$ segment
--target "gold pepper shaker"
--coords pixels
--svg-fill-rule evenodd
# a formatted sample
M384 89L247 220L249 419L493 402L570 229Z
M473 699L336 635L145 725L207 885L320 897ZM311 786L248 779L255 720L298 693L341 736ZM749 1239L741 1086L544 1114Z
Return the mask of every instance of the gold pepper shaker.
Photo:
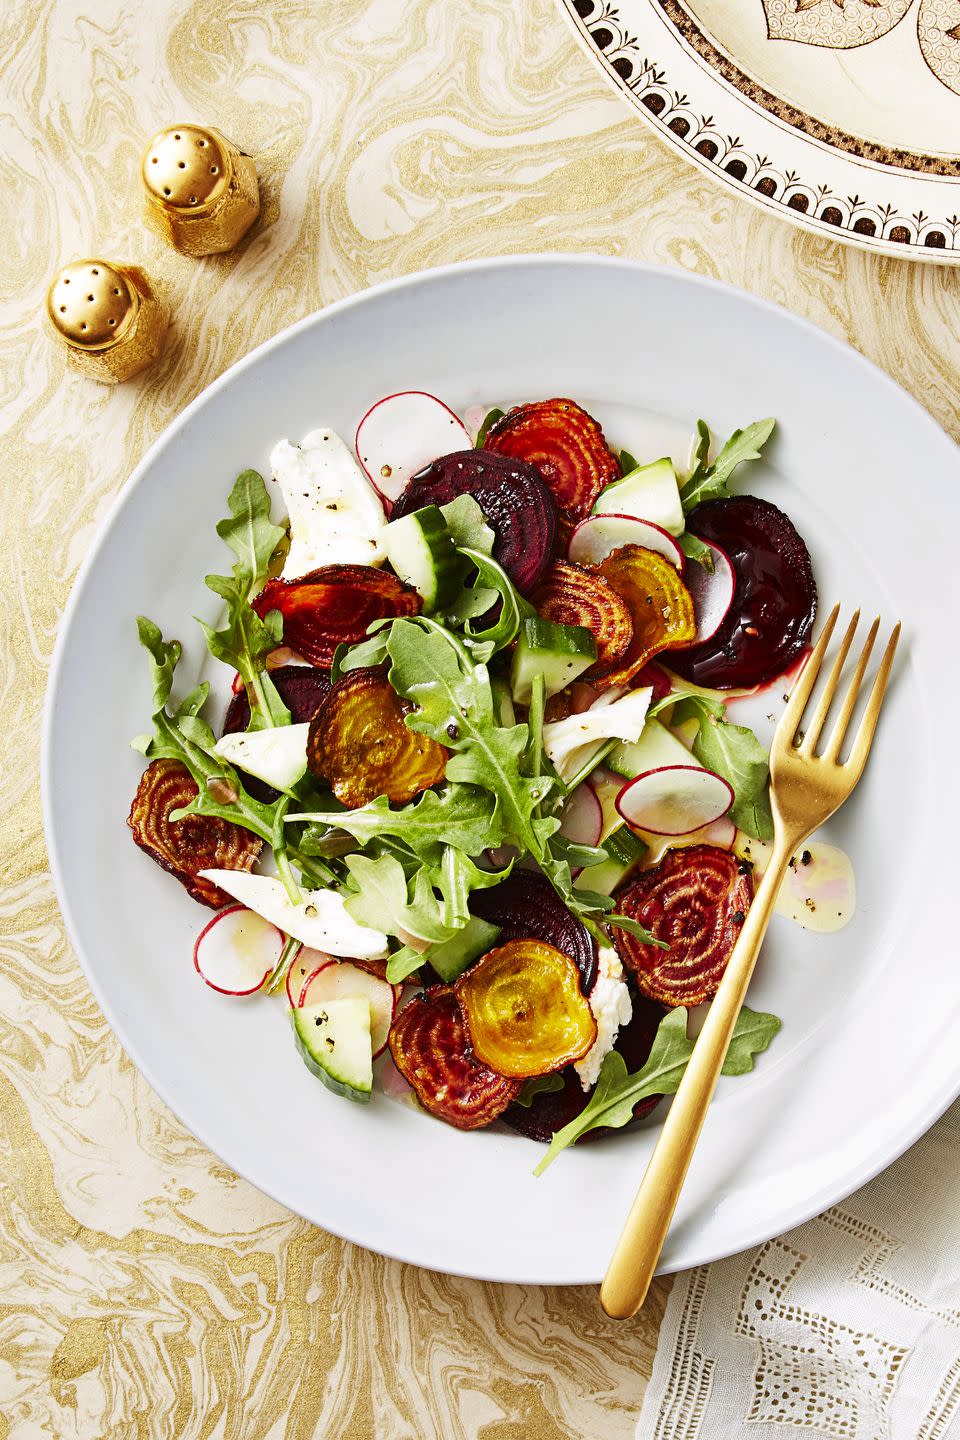
M67 264L56 274L48 290L46 302L47 318L66 349L69 366L85 375L105 383L118 383L141 371L161 354L167 327L167 310L154 295L147 276L139 268L100 259L85 259Z
M255 163L214 128L187 124L167 127L156 134L147 145L141 164L141 176L146 198L145 219L151 230L188 256L199 257L232 249L255 222L261 208Z

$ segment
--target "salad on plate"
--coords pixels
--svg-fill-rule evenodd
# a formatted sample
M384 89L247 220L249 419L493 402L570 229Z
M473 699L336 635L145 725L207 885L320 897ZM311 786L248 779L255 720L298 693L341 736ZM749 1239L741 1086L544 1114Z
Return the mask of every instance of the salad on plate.
M691 1051L689 1012L714 996L752 899L754 870L772 833L767 752L754 731L727 713L733 698L784 690L807 651L818 605L810 554L790 518L768 500L730 491L735 470L758 457L775 424L759 420L715 448L701 420L688 470L612 448L597 421L573 399L545 399L487 413L475 434L437 397L411 390L381 399L360 420L353 451L329 428L274 446L269 481L250 469L236 479L218 533L233 556L230 572L205 577L222 604L219 626L198 622L233 691L216 729L209 680L183 694L175 674L182 647L140 616L153 682L152 728L132 742L147 760L128 819L135 843L215 914L199 931L192 958L200 979L227 997L282 995L301 1059L335 1096L368 1103L377 1088L465 1131L500 1122L548 1147L538 1173L566 1146L631 1125L676 1089ZM745 1074L781 1028L778 1017L743 1008L724 1073Z

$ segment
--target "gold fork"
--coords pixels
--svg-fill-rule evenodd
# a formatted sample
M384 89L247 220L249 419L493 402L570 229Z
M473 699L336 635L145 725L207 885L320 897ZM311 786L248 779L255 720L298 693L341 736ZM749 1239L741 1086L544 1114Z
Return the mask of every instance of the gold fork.
M892 631L847 760L841 763L840 753L859 695L880 622L874 619L824 750L816 751L859 622L860 611L854 613L806 731L799 729L841 608L834 606L796 683L775 733L770 752L771 795L774 824L773 851L663 1127L602 1283L599 1299L611 1317L624 1318L634 1315L646 1297L709 1106L788 863L801 844L845 802L861 777L872 742L901 628L899 622Z

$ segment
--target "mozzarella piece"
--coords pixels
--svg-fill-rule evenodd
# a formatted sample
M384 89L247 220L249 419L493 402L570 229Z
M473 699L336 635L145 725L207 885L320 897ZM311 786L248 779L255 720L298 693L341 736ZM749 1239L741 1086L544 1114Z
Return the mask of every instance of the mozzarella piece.
M379 565L383 560L382 533L387 521L379 497L343 440L330 429L319 429L308 433L298 447L283 439L271 453L271 472L281 491L289 517L292 541L283 572L284 579L296 579L328 563Z
M623 972L618 955L611 947L601 946L598 950L598 977L588 999L597 1023L598 1036L590 1050L575 1066L584 1091L589 1091L597 1082L604 1057L613 1049L620 1028L632 1019L632 1003L628 989L622 978Z
M325 951L331 955L365 959L385 958L388 953L388 940L386 934L358 924L347 913L342 896L331 890L307 891L298 905L292 904L281 881L275 877L228 869L210 869L199 873L241 903L308 947Z
M599 742L612 738L636 743L643 729L652 694L650 686L626 694L610 703L597 702L586 711L543 725L543 747L563 780L573 776L587 760Z
M306 772L306 747L310 724L304 723L255 731L229 733L222 736L214 747L214 752L243 771L282 791L290 790Z

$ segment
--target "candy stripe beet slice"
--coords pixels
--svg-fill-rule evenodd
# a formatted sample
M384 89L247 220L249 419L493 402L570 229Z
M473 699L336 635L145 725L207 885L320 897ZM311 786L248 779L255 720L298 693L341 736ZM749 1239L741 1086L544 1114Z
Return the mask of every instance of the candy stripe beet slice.
M271 579L253 602L253 607L262 618L275 609L283 616L283 642L316 667L330 668L337 645L355 643L365 638L369 625L378 619L417 614L421 608L420 596L394 576L368 566L333 563L296 580Z
M338 801L351 810L384 794L393 804L404 804L442 779L449 751L433 740L408 728L403 719L413 708L398 696L381 668L362 668L350 671L335 684L310 723L307 745L307 765L312 774L329 782Z
M525 461L535 466L551 490L566 526L573 525L586 517L603 487L620 477L619 462L608 447L599 423L571 399L552 399L521 405L511 410L491 427L484 441L484 449Z
M555 1132L580 1115L585 1107L591 1092L584 1090L575 1068L569 1067L561 1072L563 1090L537 1094L527 1108L514 1102L501 1117L514 1130L535 1141L549 1143ZM643 996L634 994L632 998L632 1018L619 1033L614 1047L624 1058L629 1074L639 1071L648 1058L658 1026L665 1012L663 1007ZM658 1104L661 1096L649 1096L637 1102L630 1125L642 1119ZM604 1126L585 1133L576 1143L587 1143L595 1139L620 1132Z
M430 504L440 506L465 493L473 496L496 534L492 557L501 565L520 592L526 594L537 584L552 556L557 530L557 508L546 484L532 465L475 448L439 458L414 477L392 511L394 520Z
M640 992L668 1007L697 1005L715 995L753 896L748 868L732 853L705 844L669 850L656 867L638 874L618 896L618 911L648 928L656 938L669 944L668 951L645 943L621 930L613 929L615 945L624 966L633 973Z
M242 827L218 817L193 815L173 822L169 816L178 809L187 806L197 797L198 788L186 767L179 760L162 758L151 762L142 775L128 818L135 843L162 867L177 878L195 900L214 909L230 904L231 897L197 872L209 869L251 870L262 847L261 839Z
M288 665L271 671L270 676L280 696L290 713L292 724L308 723L320 707L330 690L330 672L312 666ZM250 721L250 707L245 689L241 688L232 698L226 712L222 734L246 731ZM280 793L258 777L242 775L244 787L252 797L268 804L273 803Z
M584 626L593 633L597 648L597 659L581 677L582 681L589 682L610 672L625 653L633 637L633 619L628 604L605 580L595 568L558 560L549 569L530 598L540 616L554 623Z
M597 977L597 953L595 943L584 925L566 908L546 876L516 869L505 881L493 888L474 892L469 898L469 908L474 915L500 927L499 945L518 939L531 938L543 941L570 956L578 965L582 993L589 996Z
M817 611L817 591L808 549L788 517L780 509L764 500L746 496L707 502L695 508L688 517L687 530L724 550L734 569L735 585L732 603L720 626L709 639L669 658L670 667L680 676L711 689L748 688L764 684L785 672L809 643Z
M436 987L415 997L397 1014L390 1028L388 1043L395 1065L414 1091L423 1108L454 1127L467 1130L483 1127L499 1117L519 1092L522 1081L505 1078L476 1060L470 1051L458 1001L451 987Z

